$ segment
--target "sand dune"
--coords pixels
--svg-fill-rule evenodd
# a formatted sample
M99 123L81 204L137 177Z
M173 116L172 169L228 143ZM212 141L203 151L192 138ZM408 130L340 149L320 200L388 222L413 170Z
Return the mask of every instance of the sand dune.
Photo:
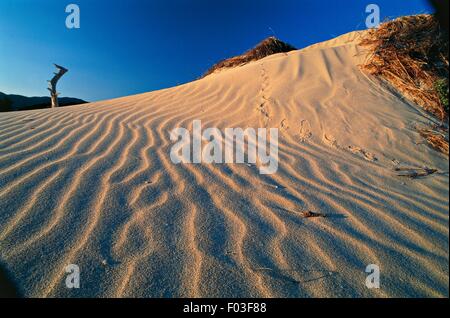
M360 33L356 32L298 51L274 55L238 68L223 71L194 82L164 90L72 107L0 114L0 256L25 296L44 297L224 297L435 297L448 297L449 271L449 190L448 159L423 144L415 125L427 124L431 118L380 83L362 73L357 66L365 60L365 53L357 44ZM193 119L200 119L204 127L279 127L279 171L273 175L260 175L255 164L175 165L170 161L170 131L177 127L191 127ZM426 167L437 169L437 173L418 179L400 178L394 170L396 166ZM66 289L64 268L73 262L81 268L81 289ZM381 270L381 289L367 289L365 267L377 263ZM302 211L321 213L328 217L305 218Z

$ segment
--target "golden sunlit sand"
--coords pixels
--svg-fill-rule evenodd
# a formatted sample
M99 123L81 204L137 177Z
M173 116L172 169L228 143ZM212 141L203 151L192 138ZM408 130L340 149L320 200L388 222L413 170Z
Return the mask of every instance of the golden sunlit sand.
M25 296L44 297L102 296L113 297L408 297L428 296L448 297L449 271L448 197L449 193L448 157L427 147L415 126L428 124L434 119L359 68L368 55L359 44L361 32L354 32L305 49L271 56L244 66L217 72L197 81L169 89L77 106L0 114L0 257ZM193 120L201 120L203 127L216 127L223 130L228 127L271 127L279 129L279 169L274 175L261 175L256 164L229 164L175 165L170 159L170 131L178 127L191 128ZM381 271L381 289L367 289L365 268L370 264L378 264ZM76 263L81 269L81 289L67 289L65 267ZM399 171L425 168L436 170L431 174L415 178L405 177Z

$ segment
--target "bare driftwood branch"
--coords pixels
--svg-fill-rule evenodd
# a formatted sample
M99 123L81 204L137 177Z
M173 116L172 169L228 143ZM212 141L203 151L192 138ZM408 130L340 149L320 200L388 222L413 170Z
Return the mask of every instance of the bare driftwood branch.
M58 71L54 73L54 77L50 80L47 82L49 82L49 86L48 90L50 91L51 95L51 107L54 108L59 106L58 100L58 96L59 94L56 89L57 84L59 80L64 74L68 72L68 69L65 68L56 64L54 64Z

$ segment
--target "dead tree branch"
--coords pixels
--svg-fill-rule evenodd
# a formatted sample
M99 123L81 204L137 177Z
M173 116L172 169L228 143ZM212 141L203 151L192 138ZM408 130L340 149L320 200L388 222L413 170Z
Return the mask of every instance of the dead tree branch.
M58 100L58 96L59 94L56 89L57 83L62 76L69 70L65 68L56 64L54 64L58 71L54 73L54 77L50 80L47 82L49 82L49 86L48 90L50 91L51 95L51 107L54 108L59 106Z

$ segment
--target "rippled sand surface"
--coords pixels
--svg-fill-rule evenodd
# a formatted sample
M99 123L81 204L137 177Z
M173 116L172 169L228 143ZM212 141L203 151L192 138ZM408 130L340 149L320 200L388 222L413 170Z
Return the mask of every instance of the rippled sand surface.
M424 145L416 129L417 125L429 123L428 117L380 83L362 73L358 66L365 58L364 50L356 44L359 33L352 33L306 49L272 56L236 69L223 71L200 80L170 89L72 107L0 114L0 258L25 296L44 297L415 297L448 297L449 271L449 190L448 159ZM191 128L194 119L201 119L204 128L213 127L270 127L279 128L279 171L273 175L260 175L257 165L231 164L174 165L170 159L170 131L177 127ZM402 178L393 170L397 166L438 168L438 173L419 179ZM81 289L66 289L65 266L76 263L81 269ZM381 271L381 289L368 289L365 285L367 264L378 264ZM325 218L304 218L304 211L326 214Z

